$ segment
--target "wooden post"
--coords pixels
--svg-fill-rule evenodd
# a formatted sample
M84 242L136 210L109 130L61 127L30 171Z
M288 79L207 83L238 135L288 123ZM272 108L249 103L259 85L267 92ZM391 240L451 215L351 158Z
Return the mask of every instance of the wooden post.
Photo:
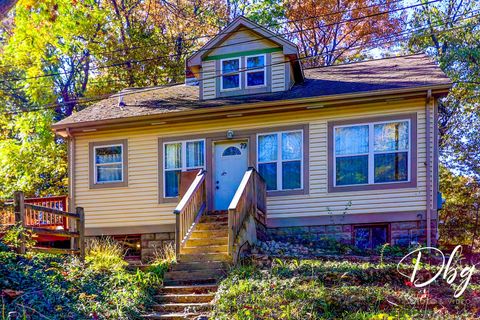
M78 240L78 244L77 244L80 255L80 260L83 262L85 258L85 223L84 208L82 207L76 207L76 212L79 216L79 219L76 220L76 230L79 234Z
M180 213L176 214L175 213L176 218L175 235L175 252L177 261L179 260L180 250L180 243L181 241L180 236L181 238L180 231L180 222L181 224L180 217Z
M25 227L25 212L24 197L24 193L20 191L16 191L14 194L14 201L15 221L15 225L19 224L20 226ZM17 248L17 253L21 254L25 254L26 250L25 243L25 236L22 231L20 235L20 246L21 247Z

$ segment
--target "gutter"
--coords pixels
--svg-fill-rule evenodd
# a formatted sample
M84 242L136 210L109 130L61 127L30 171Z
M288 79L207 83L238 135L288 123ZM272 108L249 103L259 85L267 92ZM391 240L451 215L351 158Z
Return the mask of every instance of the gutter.
M82 122L60 123L51 126L56 132L63 131L68 128L74 129L116 124L120 126L124 124L132 125L133 122L148 122L154 120L182 120L218 115L234 111L241 111L253 113L265 111L272 111L268 108L281 108L282 111L288 111L291 109L301 108L303 104L308 106L320 103L323 108L335 104L351 102L362 102L360 101L371 102L375 97L379 100L386 96L393 95L400 95L404 96L409 95L422 94L426 89L430 90L434 94L446 93L451 88L452 83L435 86L421 86L413 88L403 89L379 90L349 94L340 94L317 97L291 99L287 100L254 102L246 104L231 105L225 106L219 105L207 107L202 107L192 110L167 113L160 113L151 115L126 117L87 121ZM116 97L116 95L112 95L110 98ZM81 112L89 110L87 109Z
M75 202L74 198L75 192L75 149L76 145L75 136L72 135L70 129L68 128L66 129L67 139L67 144L68 152L67 156L68 160L68 183L69 203L68 205L70 210L75 206Z
M426 225L427 247L431 247L432 242L431 235L431 218L432 211L431 207L432 199L432 184L431 161L431 143L430 139L431 123L431 112L432 94L432 90L428 90L427 95L425 107L426 121L425 119L426 125L426 183Z

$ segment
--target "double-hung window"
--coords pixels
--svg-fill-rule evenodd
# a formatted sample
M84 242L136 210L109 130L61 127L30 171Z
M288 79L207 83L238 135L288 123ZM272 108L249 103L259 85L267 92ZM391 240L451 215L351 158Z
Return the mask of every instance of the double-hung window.
M164 156L164 197L166 198L177 197L179 189L179 181L180 173L183 171L205 168L205 140L188 140L190 141L167 142L163 144Z
M95 183L123 182L123 162L122 158L123 150L123 145L119 144L120 145L102 146L94 147L95 155Z
M368 185L387 183L409 182L411 175L411 119L365 123L354 125L335 126L333 131L334 137L334 174L335 186Z
M257 158L258 170L260 174L265 180L269 191L292 190L303 189L303 130L296 130L294 131L289 131L259 134L257 136Z
M265 55L257 55L255 56L246 56L246 63L247 66L246 71L246 87L253 87L264 86L266 83L265 57Z
M120 143L105 144L93 143L91 145L91 151L93 151L93 156L91 170L92 168L92 178L93 182L92 186L97 185L110 185L126 182L125 171L126 162L125 152L126 142Z
M221 60L221 71L222 75L221 80L221 90L231 90L240 89L241 85L240 69L241 59L239 58L229 59Z

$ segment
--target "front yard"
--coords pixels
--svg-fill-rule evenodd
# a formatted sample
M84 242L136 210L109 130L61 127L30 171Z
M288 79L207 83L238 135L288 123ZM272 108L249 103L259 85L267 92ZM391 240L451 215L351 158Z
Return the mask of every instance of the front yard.
M97 242L87 250L86 264L82 264L76 257L47 254L29 253L23 256L15 254L0 242L0 320L21 319L93 319L137 319L150 303L157 287L162 285L163 274L167 267L165 263L159 262L153 265L147 271L135 270L128 270L127 263L122 259L123 252L121 247L111 242Z
M364 262L274 259L270 266L258 267L251 265L235 268L222 283L217 295L213 318L226 320L237 319L297 319L301 320L312 319L477 319L480 315L480 287L477 276L462 297L458 299L453 299L453 291L448 284L439 280L425 289L416 288L397 272L395 263L375 264Z

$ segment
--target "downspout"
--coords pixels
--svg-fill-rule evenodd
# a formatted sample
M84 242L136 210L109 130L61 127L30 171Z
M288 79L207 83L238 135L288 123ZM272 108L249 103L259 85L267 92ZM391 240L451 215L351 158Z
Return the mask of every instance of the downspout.
M67 145L68 151L67 155L68 181L68 211L72 212L75 205L74 194L75 196L75 185L74 181L75 165L75 137L71 133L69 128L66 128L66 133L68 138L67 141ZM75 247L75 242L74 238L71 238L71 248L74 249ZM71 225L76 226L73 220L69 220L69 229Z
M425 107L426 125L426 188L426 225L427 246L430 247L432 242L431 235L431 205L432 201L431 196L432 187L431 158L431 143L430 139L431 123L431 111L432 91L428 89Z
M66 128L66 133L68 138L67 141L67 145L68 151L67 158L68 164L67 162L68 172L68 180L69 186L68 184L69 201L68 206L70 211L75 205L74 197L75 191L74 179L75 171L75 137L71 133L69 128Z

